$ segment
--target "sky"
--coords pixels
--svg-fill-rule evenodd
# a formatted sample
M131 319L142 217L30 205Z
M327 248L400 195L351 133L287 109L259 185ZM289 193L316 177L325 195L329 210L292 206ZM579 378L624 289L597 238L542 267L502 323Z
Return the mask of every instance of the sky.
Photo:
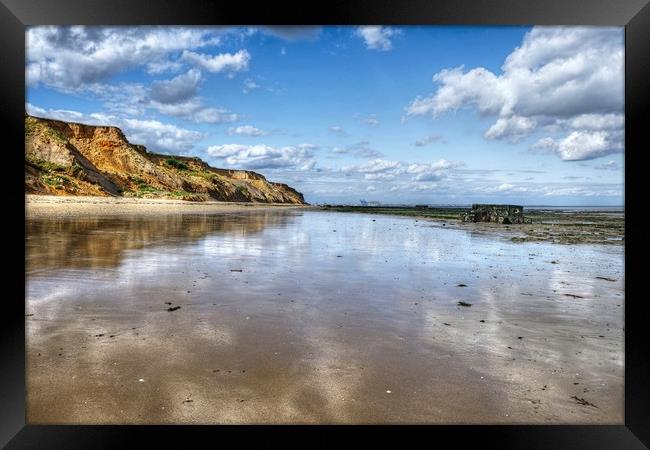
M333 26L317 27L74 27L38 26L26 30L26 111L32 115L82 123L119 126L132 143L145 145L150 152L197 156L216 167L255 170L273 181L286 183L303 193L309 203L357 204L361 200L393 204L466 204L480 202L510 203L526 205L624 205L624 29L620 27Z

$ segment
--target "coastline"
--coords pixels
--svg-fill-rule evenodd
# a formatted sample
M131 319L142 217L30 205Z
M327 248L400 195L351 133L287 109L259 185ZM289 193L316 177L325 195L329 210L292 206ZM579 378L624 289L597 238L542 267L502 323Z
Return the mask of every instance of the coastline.
M249 211L259 211L267 209L285 209L298 208L302 209L313 208L309 205L304 205L280 203L258 203L209 201L205 202L194 202L182 200L156 199L121 197L67 196L58 196L25 194L26 218L76 217L89 216L152 216L172 214L189 214L194 213L203 214L226 213Z

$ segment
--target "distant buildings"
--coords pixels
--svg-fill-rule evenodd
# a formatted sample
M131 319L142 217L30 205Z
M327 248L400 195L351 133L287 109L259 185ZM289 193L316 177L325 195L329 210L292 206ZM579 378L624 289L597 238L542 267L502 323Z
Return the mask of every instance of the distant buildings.
M360 205L363 206L380 206L380 202L375 201L371 201L369 202L365 200L361 199L363 200L359 200Z

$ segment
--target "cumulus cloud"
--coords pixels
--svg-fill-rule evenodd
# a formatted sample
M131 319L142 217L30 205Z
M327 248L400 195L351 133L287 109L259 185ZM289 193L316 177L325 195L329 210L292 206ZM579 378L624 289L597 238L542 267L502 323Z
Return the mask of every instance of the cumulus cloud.
M250 125L241 125L243 126L233 127L229 128L228 134L233 135L244 135L257 137L266 135L269 133Z
M505 138L514 143L518 142L536 128L536 121L530 118L514 115L507 117L500 117L484 134L485 138L490 139L501 139Z
M123 130L131 142L135 143L142 144L149 148L157 149L174 152L184 152L190 150L194 147L195 143L204 137L202 133L178 127L174 125L162 123L158 121L154 120L124 119L121 123Z
M175 104L166 104L153 101L147 105L159 112L166 115L182 118L198 123L219 124L233 122L239 120L239 116L235 113L229 111L225 109L205 106L201 100L197 98L192 99Z
M188 99L196 95L201 78L201 74L198 70L192 69L186 73L178 76L170 80L158 80L151 83L150 97L153 101L164 104L168 104L177 103Z
M26 103L26 112L30 115L43 118L47 118L59 120L66 121L81 123L86 118L85 115L79 112L75 111L60 109L46 109L39 107L33 105L29 103Z
M367 48L370 49L384 51L388 51L392 49L392 43L391 38L400 32L390 27L382 26L362 26L357 29L356 34L363 39Z
M342 127L340 126L332 126L328 129L332 132L336 134L345 135L346 133Z
M362 165L346 167L342 170L349 172L353 171L353 172L373 174L374 173L383 173L391 171L393 172L401 168L400 162L396 161L392 161L381 159L374 159Z
M364 140L353 144L342 146L337 146L333 147L331 151L336 154L351 154L357 157L370 158L377 158L383 155L379 152L369 147L370 143L368 140Z
M373 180L390 181L394 179L395 179L396 175L395 174L387 173L367 173L363 175L366 180Z
M432 77L438 88L433 95L415 98L406 109L408 116L428 115L433 117L465 107L474 109L482 116L496 117L496 122L485 131L486 139L504 139L515 143L537 130L558 133L568 133L562 138L556 137L558 155L564 159L589 159L624 150L622 132L624 56L623 31L619 28L587 27L536 27L526 34L521 44L505 59L500 75L479 66L467 71L463 66L440 71ZM580 151L574 146L578 143L585 144L589 147Z
M568 161L577 161L594 159L603 156L616 152L622 151L622 141L612 139L611 134L606 131L573 131L567 136L561 139L557 140L550 137L542 138L534 144L534 148L553 151L563 160Z
M415 141L415 146L421 147L429 145L429 144L438 142L440 143L444 143L445 141L443 137L437 134L432 134L423 138Z
M411 164L406 169L406 173L413 175L412 180L415 181L438 181L444 178L448 175L449 170L460 167L464 164L459 162L455 162L444 159L440 159L439 161L429 164Z
M291 168L299 170L311 170L315 167L315 162L312 151L314 147L309 144L303 144L296 146L287 146L278 148L264 145L223 144L225 145L216 145L208 147L206 151L211 156L224 160L228 165L245 169L277 169L281 168L286 169Z
M230 73L240 72L248 70L248 66L251 58L250 54L246 49L233 53L223 53L215 55L203 54L192 52L193 51L184 50L181 58L186 61L190 62L207 71L213 73L227 72Z
M168 59L169 55L183 50L200 48L218 43L223 32L216 28L200 27L139 26L134 27L55 26L37 26L27 28L26 39L26 78L29 85L41 84L67 91L76 89L85 85L103 82L121 71L139 66L146 66L154 72L159 72L178 65Z

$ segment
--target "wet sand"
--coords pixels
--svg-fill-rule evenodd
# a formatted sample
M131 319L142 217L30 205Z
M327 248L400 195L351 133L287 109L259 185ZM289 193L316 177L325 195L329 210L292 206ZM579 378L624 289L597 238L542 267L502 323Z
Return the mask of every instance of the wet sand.
M259 210L230 210L220 214L174 214L152 217L95 216L43 218L28 215L26 324L27 354L27 423L467 423L472 424L523 423L623 424L623 338L624 274L622 245L563 245L540 242L513 243L502 237L443 227L410 218L278 208Z

